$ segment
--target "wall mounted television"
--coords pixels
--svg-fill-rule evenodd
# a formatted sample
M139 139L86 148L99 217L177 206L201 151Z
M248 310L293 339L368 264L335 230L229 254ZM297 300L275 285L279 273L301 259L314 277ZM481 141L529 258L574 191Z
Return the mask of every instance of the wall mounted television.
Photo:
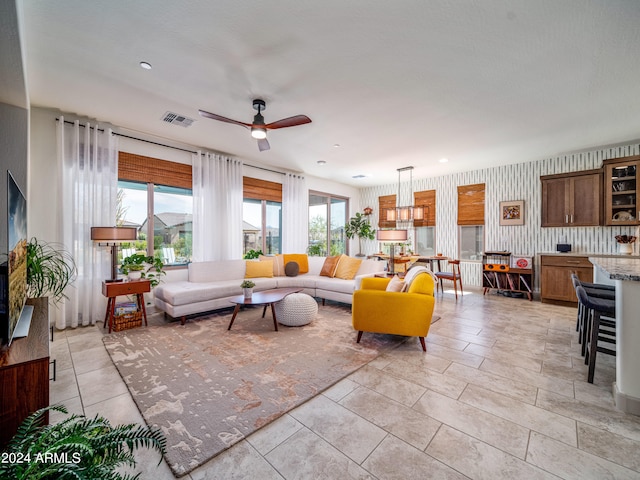
M25 305L27 294L27 205L26 198L11 174L7 169L7 219L8 249L6 262L2 265L1 273L3 278L0 282L2 289L3 309L2 316L2 342L9 345L13 338L23 337L28 335L33 307Z

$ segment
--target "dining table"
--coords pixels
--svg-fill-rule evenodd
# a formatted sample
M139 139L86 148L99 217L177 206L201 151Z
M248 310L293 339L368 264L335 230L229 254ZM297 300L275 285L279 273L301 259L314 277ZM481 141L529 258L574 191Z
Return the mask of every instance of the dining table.
M613 396L616 408L630 414L640 415L640 258L608 257L589 257L589 261L594 265L594 283L615 284L616 323L616 379L612 387Z

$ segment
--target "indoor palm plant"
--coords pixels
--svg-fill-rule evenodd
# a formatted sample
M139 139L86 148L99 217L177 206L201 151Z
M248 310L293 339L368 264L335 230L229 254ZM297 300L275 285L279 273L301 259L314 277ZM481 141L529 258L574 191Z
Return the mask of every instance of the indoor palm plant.
M363 256L362 251L362 238L372 240L375 238L375 229L372 228L367 215L363 215L358 211L345 226L345 233L347 238L351 239L355 236L357 236L359 240L359 251L357 256Z
M166 438L158 428L134 424L111 426L108 420L102 417L87 418L83 416L72 415L57 424L43 425L44 415L48 409L67 414L67 409L62 406L53 406L35 412L25 419L3 453L9 458L15 458L16 462L0 462L0 478L10 478L14 480L93 480L97 479L124 480L133 480L140 477L139 473L134 476L120 472L121 467L135 467L136 463L133 453L138 447L152 448L164 455L166 448Z
M64 293L65 288L74 282L77 276L77 270L75 262L71 254L60 244L39 241L34 236L27 245L27 273L28 297L33 298L48 296L56 303L67 297Z

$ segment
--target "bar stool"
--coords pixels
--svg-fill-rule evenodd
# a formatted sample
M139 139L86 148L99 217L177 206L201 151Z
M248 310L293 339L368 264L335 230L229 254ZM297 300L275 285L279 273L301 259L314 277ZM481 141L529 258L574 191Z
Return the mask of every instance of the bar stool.
M582 286L590 297L602 298L610 300L615 300L615 287L610 285L581 282L576 274L572 272L571 278L575 290L578 286ZM588 311L579 301L578 306L578 311L576 325L576 329L579 333L578 341L582 345L581 352L582 356L585 356L586 344L586 340L588 336L588 325L587 321ZM604 318L600 322L605 326L615 328L615 321Z
M593 384L596 356L597 352L605 353L614 356L616 355L616 350L597 345L599 341L605 342L615 345L615 322L613 322L613 328L601 328L601 316L606 316L615 318L615 300L590 296L582 286L578 285L576 288L576 293L579 301L587 311L588 334L587 339L584 343L585 349L585 362L588 366L588 382Z

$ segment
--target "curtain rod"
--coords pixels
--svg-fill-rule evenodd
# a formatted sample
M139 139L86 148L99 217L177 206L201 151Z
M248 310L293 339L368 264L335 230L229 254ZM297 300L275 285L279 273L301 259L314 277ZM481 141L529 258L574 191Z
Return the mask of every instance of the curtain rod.
M134 140L168 148L170 148L189 153L197 154L197 151L193 151L191 150L164 144L161 143L135 137L115 132L112 132L113 135ZM249 167L257 169L283 175L287 174L284 172L278 171L262 167L252 165L248 164L243 164ZM75 122L64 120L64 124L75 125ZM86 128L86 125L82 124L79 124L79 127ZM104 132L104 129L98 129L99 132ZM89 127L91 130L97 127ZM59 121L59 118L56 118L56 121Z

